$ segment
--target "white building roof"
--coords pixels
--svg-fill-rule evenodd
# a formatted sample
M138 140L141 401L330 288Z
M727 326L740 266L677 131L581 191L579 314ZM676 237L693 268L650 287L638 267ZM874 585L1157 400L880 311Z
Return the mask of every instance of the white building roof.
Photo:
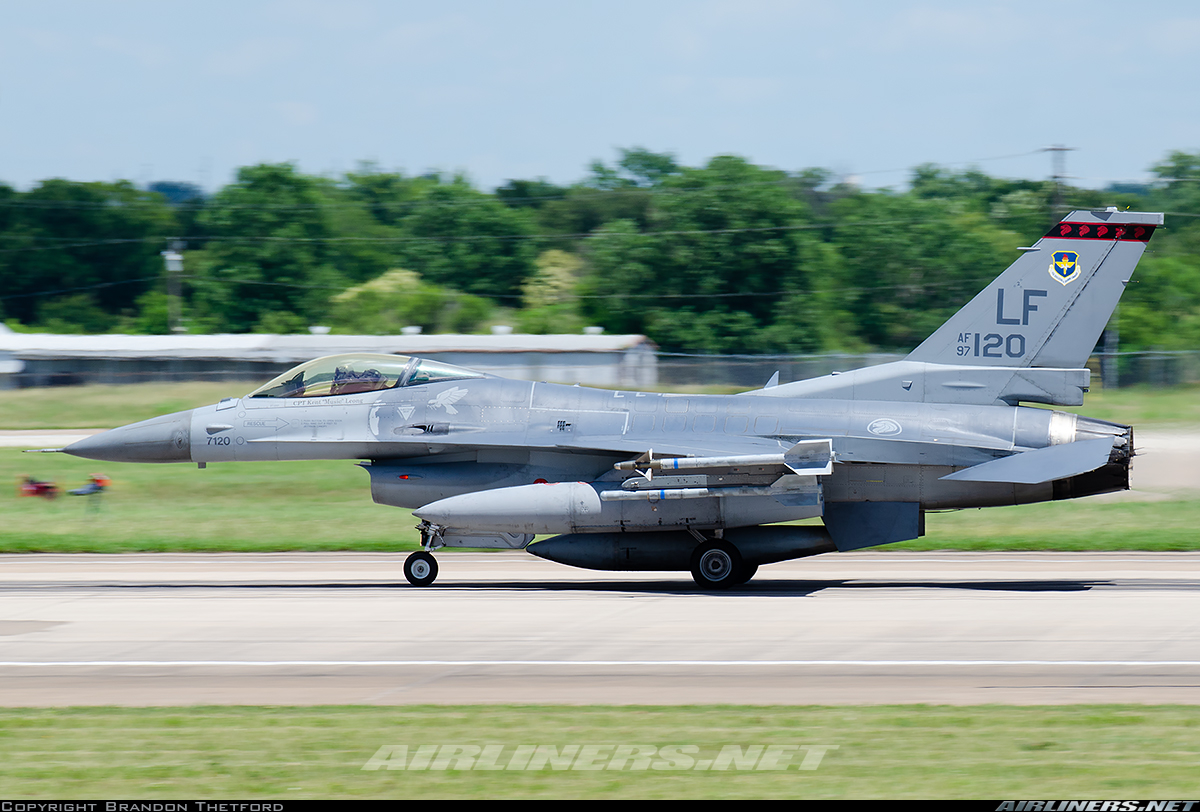
M593 353L619 352L640 347L653 350L655 345L642 335L595 335L573 334L545 335L510 334L506 335L409 335L367 336L235 334L201 335L75 335L9 333L0 335L0 352L24 360L60 358L97 358L120 359L179 358L228 359L288 363L339 353L366 352L413 355L455 352L486 353Z

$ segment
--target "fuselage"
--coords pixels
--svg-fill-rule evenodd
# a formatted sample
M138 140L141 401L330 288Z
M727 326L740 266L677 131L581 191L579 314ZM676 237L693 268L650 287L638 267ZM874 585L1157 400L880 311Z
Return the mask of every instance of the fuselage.
M652 450L668 456L722 454L733 448L776 452L804 439L831 438L837 465L822 482L825 502L880 501L917 502L924 509L976 507L1041 501L1127 487L1128 463L1099 480L1072 488L1059 481L1034 485L944 481L945 474L1013 453L1102 436L1128 435L1127 427L1039 408L735 395L686 395L613 391L483 376L375 391L320 397L242 397L109 431L71 447L71 454L118 461L219 463L230 461L323 459L369 460L375 501L412 508L458 494L539 482L601 482L619 479L612 464Z

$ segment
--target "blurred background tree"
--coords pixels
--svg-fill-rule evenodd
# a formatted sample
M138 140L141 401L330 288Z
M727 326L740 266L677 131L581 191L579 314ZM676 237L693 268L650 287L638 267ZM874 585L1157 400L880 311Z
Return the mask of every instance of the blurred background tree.
M615 161L593 160L579 182L561 186L543 178L510 180L489 194L459 175L408 175L365 163L340 178L306 175L289 163L243 167L232 182L210 196L189 182L159 181L142 190L130 184L47 180L24 192L0 184L0 313L17 330L168 333L168 302L161 253L173 238L187 240L183 292L186 329L195 332L297 332L322 323L340 332L384 333L415 325L427 332L484 330L501 319L528 333L575 332L590 324L618 333L643 332L667 350L692 352L779 353L910 349L1014 259L1017 247L1037 240L1066 208L1094 208L1109 205L1169 213L1120 304L1121 348L1200 348L1200 155L1174 151L1153 167L1152 182L1085 189L925 164L914 168L907 190L863 190L818 167L791 173L757 166L737 156L718 156L699 168L681 165L673 155L636 147L618 150Z

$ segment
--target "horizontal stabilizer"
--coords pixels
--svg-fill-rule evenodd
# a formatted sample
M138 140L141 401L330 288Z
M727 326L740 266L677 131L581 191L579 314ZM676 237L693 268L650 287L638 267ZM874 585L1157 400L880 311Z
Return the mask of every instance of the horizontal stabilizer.
M898 361L782 385L771 389L745 393L758 396L923 402L983 405L1014 405L1025 402L1070 406L1081 405L1090 383L1090 372L1087 368L1075 369L971 366L905 361Z
M1104 437L1097 439L1080 441L1038 449L987 462L941 477L944 480L1030 484L1037 484L1072 477L1098 469L1108 463L1113 446L1113 438Z

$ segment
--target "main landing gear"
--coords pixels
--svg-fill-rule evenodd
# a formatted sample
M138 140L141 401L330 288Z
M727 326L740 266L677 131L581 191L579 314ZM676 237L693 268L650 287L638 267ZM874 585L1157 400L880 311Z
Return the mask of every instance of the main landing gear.
M724 589L743 584L750 580L757 571L757 565L744 563L736 547L721 539L713 539L698 545L692 555L691 568L693 579L701 588L714 590Z

